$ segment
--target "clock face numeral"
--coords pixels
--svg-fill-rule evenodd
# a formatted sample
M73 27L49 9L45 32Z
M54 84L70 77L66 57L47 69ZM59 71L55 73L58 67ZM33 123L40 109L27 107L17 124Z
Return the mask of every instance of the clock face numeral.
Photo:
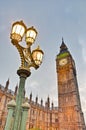
M67 65L67 59L65 57L63 60L62 58L59 62L59 65L64 66L66 63Z

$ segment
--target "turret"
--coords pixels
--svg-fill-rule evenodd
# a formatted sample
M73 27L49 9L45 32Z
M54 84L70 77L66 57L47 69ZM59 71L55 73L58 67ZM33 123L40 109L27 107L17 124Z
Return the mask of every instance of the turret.
M41 99L41 106L43 106L43 99Z
M9 77L7 81L6 80L5 91L9 90L8 89L9 83Z
M37 105L38 102L38 96L36 96L35 101Z
M30 94L30 103L32 100L32 91Z
M18 89L18 83L15 88L15 90L14 94L17 95Z

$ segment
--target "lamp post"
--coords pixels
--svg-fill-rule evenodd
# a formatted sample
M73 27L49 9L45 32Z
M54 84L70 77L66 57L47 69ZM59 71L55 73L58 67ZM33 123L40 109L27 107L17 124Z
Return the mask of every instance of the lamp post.
M17 71L18 76L19 74L20 80L18 93L16 97L16 103L15 103L16 105L14 106L10 104L10 106L13 106L13 107L10 107L14 109L13 113L13 115L11 110L11 114L8 115L8 116L11 115L9 120L9 117L7 117L7 121L6 123L5 130L25 130L25 129L27 114L29 107L28 102L24 103L24 98L25 82L26 78L30 76L31 72L30 73L30 68L33 67L36 69L38 69L42 62L43 57L44 53L43 52L40 48L39 45L35 50L31 51L31 45L34 43L37 36L37 32L35 28L33 26L27 29L26 25L22 22L24 21L19 21L21 22L16 22L12 25L11 36L10 34L11 42L17 49L20 55L21 61L21 65ZM23 40L22 39L25 35L26 47L21 46L19 42ZM8 119L10 123L11 122L11 117L13 120L13 121L11 125L8 125L11 123L8 124ZM15 110L14 108L15 107Z

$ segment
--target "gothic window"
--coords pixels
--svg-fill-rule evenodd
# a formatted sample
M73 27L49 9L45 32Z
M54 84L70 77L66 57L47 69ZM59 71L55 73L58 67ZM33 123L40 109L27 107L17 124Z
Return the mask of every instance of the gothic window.
M34 114L34 110L32 108L31 113L33 116Z
M55 119L55 122L58 123L58 119Z
M0 126L2 124L2 120L0 118Z
M68 97L66 97L66 104L68 101Z
M1 99L0 97L0 101L1 103Z
M39 117L40 115L40 110L39 112Z
M7 102L7 103L12 99L10 99L8 97Z
M33 116L34 114L34 109L33 111Z

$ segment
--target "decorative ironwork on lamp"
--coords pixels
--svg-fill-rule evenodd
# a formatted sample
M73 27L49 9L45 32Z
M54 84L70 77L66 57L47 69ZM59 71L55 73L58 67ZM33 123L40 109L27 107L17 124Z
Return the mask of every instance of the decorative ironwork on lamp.
M20 68L21 68L25 69L30 70L30 67L34 67L36 69L41 65L43 58L44 53L43 52L40 48L39 46L34 50L31 52L31 45L35 42L37 35L38 34L36 30L33 26L27 29L26 25L22 22L24 21L19 21L21 22L16 22L12 25L11 36L10 34L11 41L16 47L17 48L21 58L21 64ZM21 40L22 42L22 39L25 35L26 47L21 46L19 43Z

